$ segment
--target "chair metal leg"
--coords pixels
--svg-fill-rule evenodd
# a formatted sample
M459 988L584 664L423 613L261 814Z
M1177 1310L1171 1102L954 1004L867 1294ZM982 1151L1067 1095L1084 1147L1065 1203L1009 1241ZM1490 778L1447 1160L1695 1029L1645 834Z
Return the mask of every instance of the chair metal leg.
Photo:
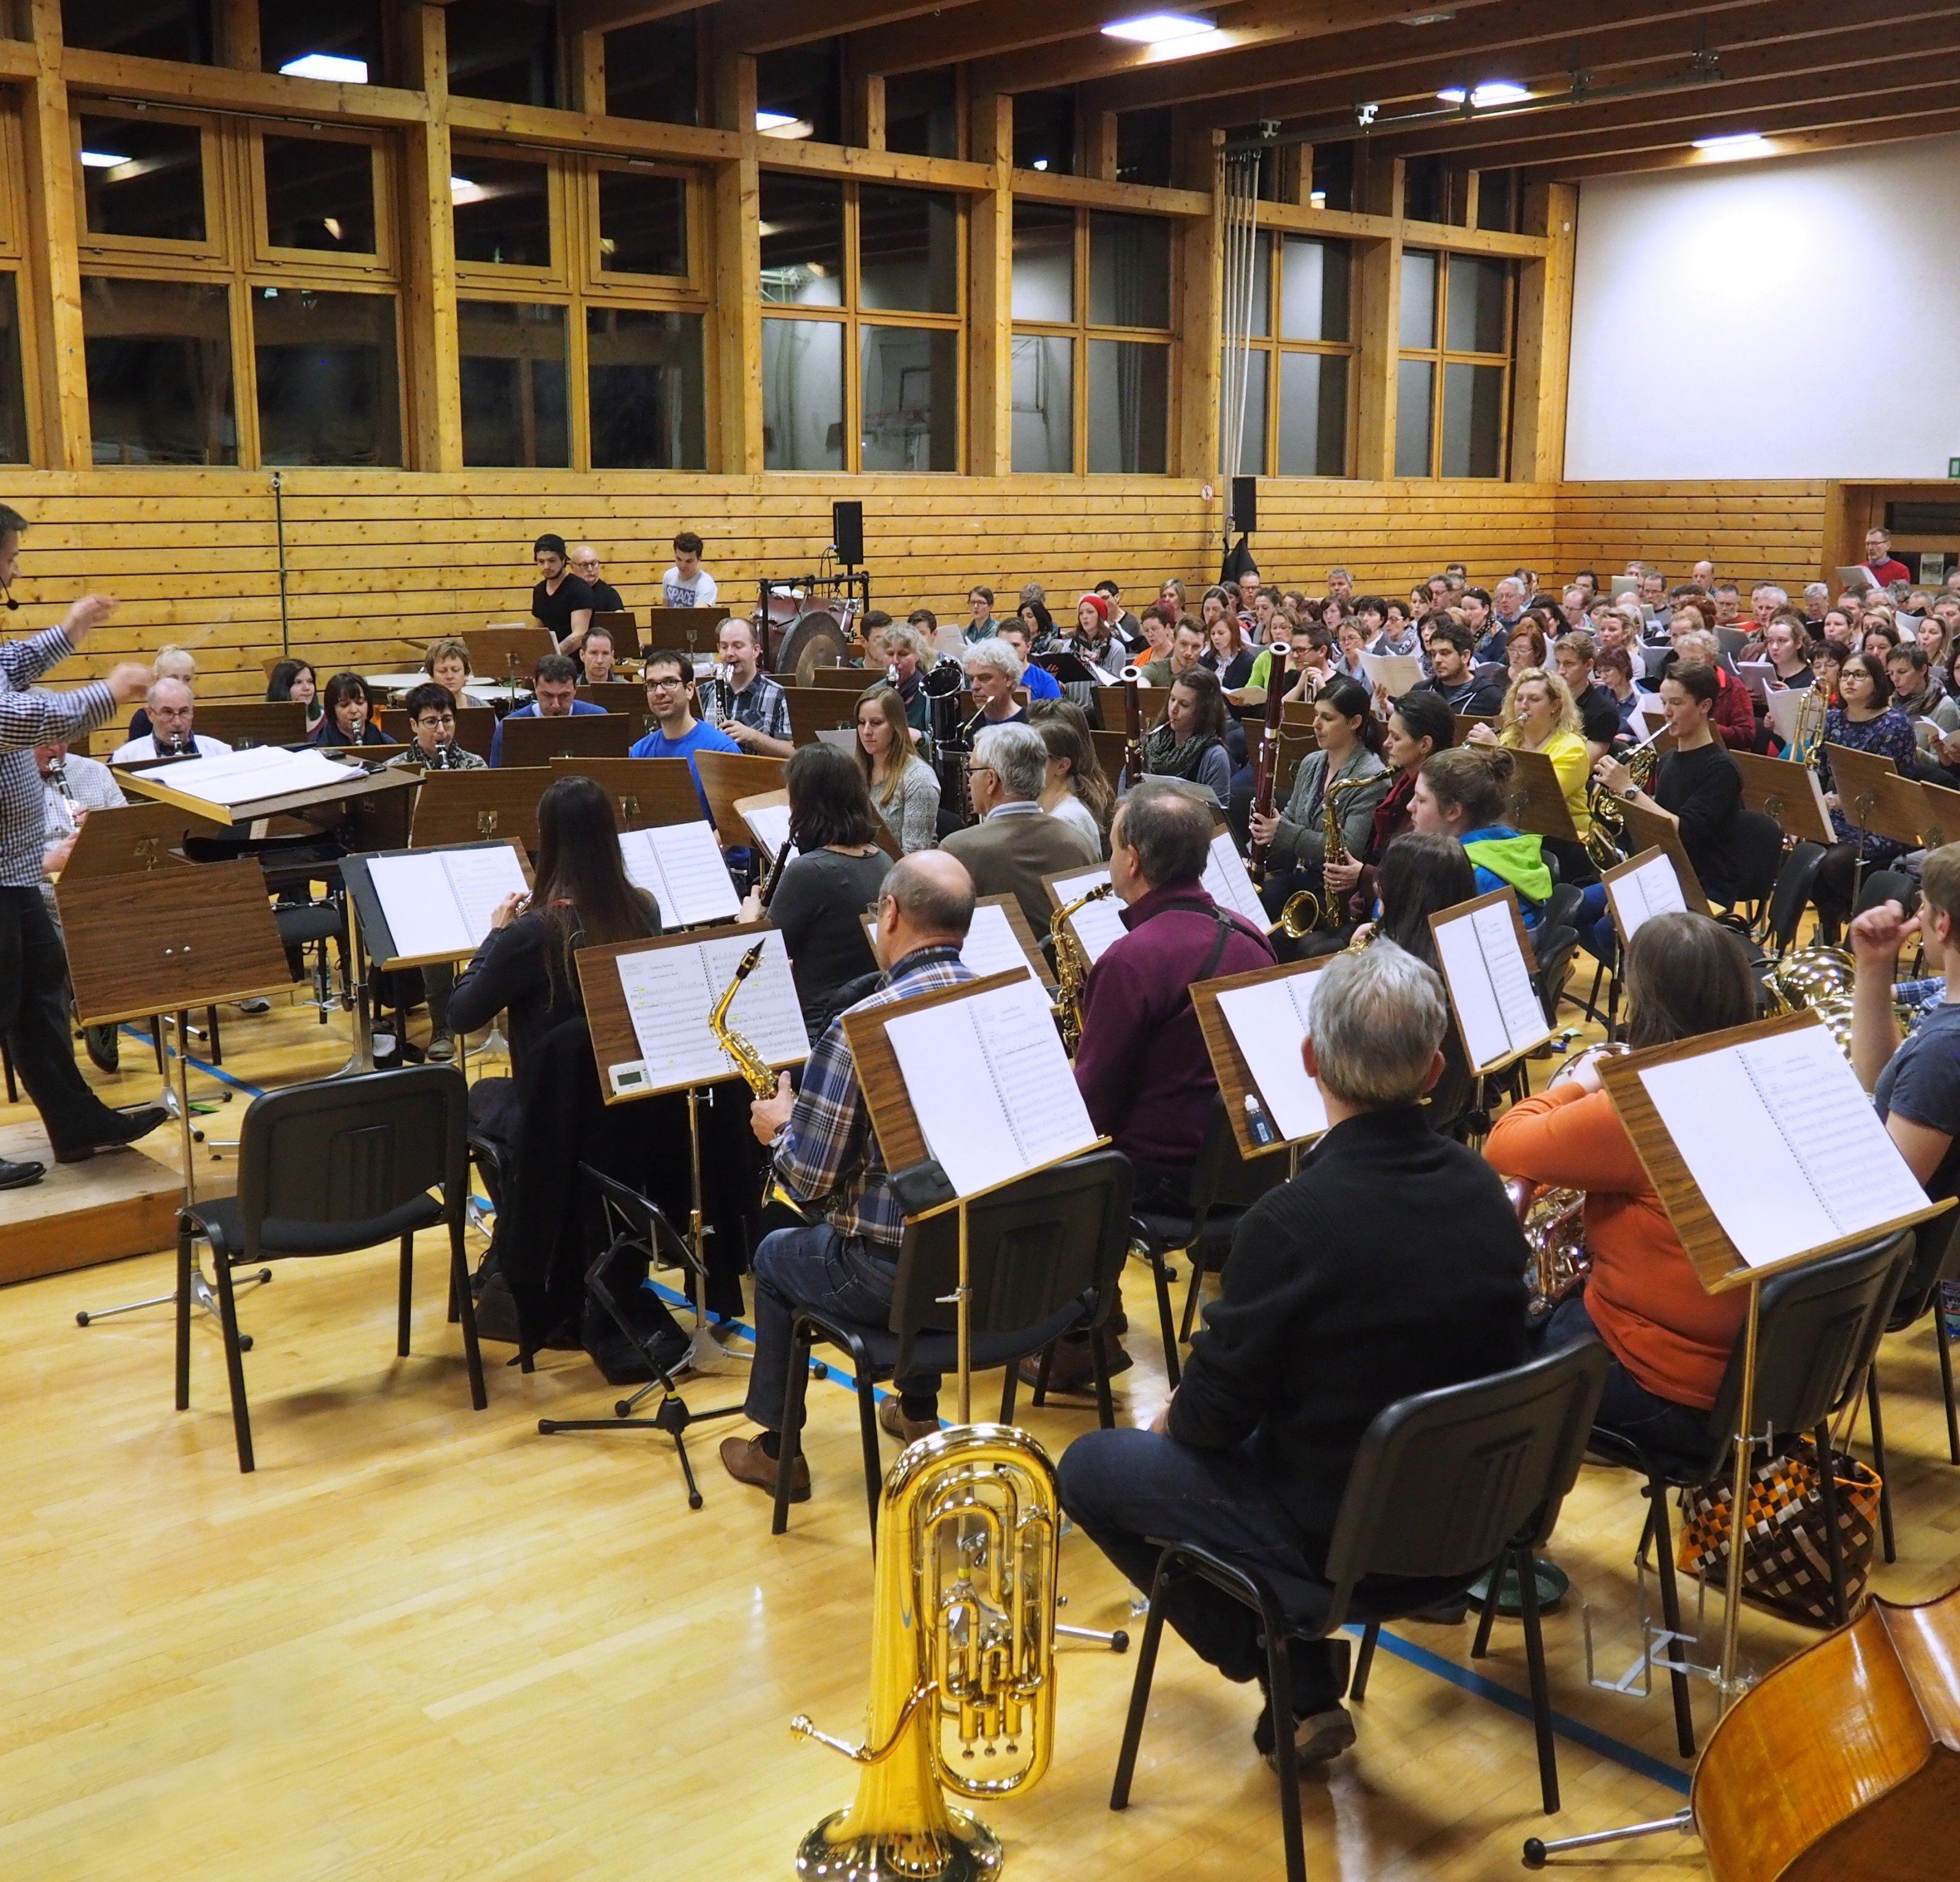
M1543 1804L1546 1814L1556 1814L1561 1805L1551 1706L1538 1600L1535 1565L1529 1549L1514 1549L1509 1557L1519 1584L1528 1670ZM1494 1606L1495 1584L1491 1605Z
M1933 1316L1936 1349L1940 1368L1951 1463L1960 1466L1960 1416L1957 1416L1950 1342L1943 1305L1936 1297Z
M868 1369L860 1358L856 1365L857 1391L868 1515L873 1552L875 1559L879 1508L883 1466L879 1445L876 1399Z
M1112 1811L1127 1808L1163 1622L1162 1595L1167 1575L1166 1552L1160 1556L1152 1579L1146 1616L1110 1801Z
M1351 1680L1348 1696L1351 1701L1357 1702L1365 1700L1366 1691L1380 1630L1379 1622L1370 1622L1365 1628Z
M189 1323L192 1286L192 1273L194 1236L186 1218L179 1217L175 1310L175 1408L180 1412L189 1409Z
M1179 1344L1170 1295L1166 1255L1153 1250L1150 1256L1163 1340L1167 1382L1174 1390L1180 1381L1181 1371L1179 1358Z
M1825 1529L1826 1552L1831 1572L1834 1607L1838 1625L1847 1625L1850 1615L1841 1540L1838 1527L1838 1510L1834 1471L1828 1420L1819 1423L1814 1434L1818 1461L1819 1490Z
M1206 1264L1202 1245L1195 1243L1184 1252L1191 1267L1191 1276L1180 1325L1180 1339L1185 1344L1191 1342L1201 1295Z
M1012 1424L1017 1403L1020 1365L1016 1361L1009 1363L1004 1369L1004 1379L999 1421L1003 1425Z
M252 1473L255 1467L230 1263L224 1252L215 1248L213 1251L236 1441L241 1473Z
M1297 1755L1293 1733L1294 1717L1286 1637L1282 1618L1267 1608L1262 1600L1258 1609L1268 1663L1268 1679L1281 1814L1287 1882L1306 1882L1300 1795Z
M1487 1653L1497 1605L1501 1581L1501 1569L1494 1571L1485 1597L1481 1605L1479 1619L1471 1649L1471 1657L1481 1660Z
M398 1292L398 1356L405 1358L409 1355L413 1280L413 1234L406 1233L402 1237Z
M1093 1372L1099 1425L1102 1430L1113 1429L1115 1421L1110 1386L1106 1327L1098 1326L1091 1330L1089 1343Z
M487 1409L487 1391L480 1351L473 1297L471 1291L461 1218L457 1215L450 1222L450 1289L452 1317L460 1317L473 1409Z
M809 1355L813 1341L813 1330L807 1323L798 1319L794 1321L787 1360L783 1402L784 1407L783 1427L778 1435L778 1463L771 1533L779 1535L786 1530L792 1470L800 1449L804 1399L803 1384L809 1375Z
M1688 1676L1678 1663L1682 1648L1678 1638L1682 1632L1681 1610L1666 1501L1667 1488L1657 1477L1650 1478L1647 1492L1650 1501L1647 1536L1653 1544L1665 1626L1672 1637L1668 1644L1670 1680L1680 1756L1691 1759L1696 1749ZM1740 1542L1732 1523L1731 1546Z
M1048 1380L1051 1375L1055 1351L1055 1343L1052 1342L1042 1352L1032 1399L1032 1406L1039 1409L1045 1406Z
M1878 1367L1875 1361L1867 1369L1867 1395L1871 1424L1871 1441L1874 1466L1880 1481L1879 1508L1882 1559L1889 1565L1897 1562L1888 1467L1886 1455Z

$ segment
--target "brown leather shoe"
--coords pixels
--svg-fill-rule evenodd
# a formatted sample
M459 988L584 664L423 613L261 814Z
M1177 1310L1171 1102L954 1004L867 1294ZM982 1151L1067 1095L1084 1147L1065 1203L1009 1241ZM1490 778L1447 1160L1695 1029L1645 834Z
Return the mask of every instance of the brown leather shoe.
M1088 1340L1064 1339L1057 1342L1047 1387L1048 1393L1076 1396L1094 1394L1095 1373ZM1118 1339L1107 1337L1109 1372L1112 1379L1134 1365L1134 1359ZM1039 1380L1041 1361L1039 1354L1020 1361L1019 1376L1023 1384L1032 1387Z
M877 1419L880 1429L905 1445L937 1434L941 1428L937 1419L915 1420L905 1417L899 1396L891 1393L879 1403Z
M774 1496L778 1473L778 1460L766 1454L760 1436L749 1440L732 1435L724 1439L719 1448L721 1460L729 1474L738 1481L761 1489ZM807 1459L799 1453L791 1470L789 1500L793 1502L807 1501L812 1492Z

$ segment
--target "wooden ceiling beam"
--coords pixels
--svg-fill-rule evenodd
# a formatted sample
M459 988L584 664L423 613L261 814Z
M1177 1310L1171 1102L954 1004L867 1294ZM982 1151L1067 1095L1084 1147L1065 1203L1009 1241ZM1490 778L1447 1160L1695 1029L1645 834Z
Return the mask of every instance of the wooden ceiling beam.
M927 15L944 14L947 0L803 0L803 5L791 5L784 0L721 0L714 11L715 27L721 45L734 52L754 53L775 50L833 36L867 32Z
M705 0L569 0L565 9L566 29L571 32L604 32L651 22L701 10Z
M1908 140L1960 132L1960 109L1950 109L1783 132L1771 136L1768 157L1794 156L1823 151ZM1626 152L1519 169L1520 182L1563 181L1675 170L1729 167L1736 160L1718 158L1685 143L1666 148Z

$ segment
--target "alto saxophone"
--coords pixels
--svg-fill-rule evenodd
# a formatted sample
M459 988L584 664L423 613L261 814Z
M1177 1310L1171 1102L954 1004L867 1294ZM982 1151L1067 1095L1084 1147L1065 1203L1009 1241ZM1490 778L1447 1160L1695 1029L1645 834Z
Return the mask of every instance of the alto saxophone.
M772 1096L777 1090L778 1075L743 1034L729 1024L730 1009L741 987L759 963L765 947L765 940L759 940L745 953L732 978L708 1014L708 1026L715 1039L758 1099ZM765 1167L759 1205L778 1203L806 1223L811 1218L777 1177L772 1161Z
M1322 809L1323 845L1323 879L1320 894L1309 889L1300 890L1288 898L1274 928L1297 941L1316 931L1327 932L1338 928L1341 898L1328 890L1324 878L1325 867L1349 861L1341 825L1341 809L1348 796L1374 781L1368 777L1333 781L1325 790Z
M1106 880L1056 911L1049 924L1048 935L1054 958L1057 984L1053 1008L1060 1027L1065 1052L1072 1059L1080 1043L1087 978L1091 963L1066 925L1069 919L1090 902L1102 899L1115 893L1113 883Z

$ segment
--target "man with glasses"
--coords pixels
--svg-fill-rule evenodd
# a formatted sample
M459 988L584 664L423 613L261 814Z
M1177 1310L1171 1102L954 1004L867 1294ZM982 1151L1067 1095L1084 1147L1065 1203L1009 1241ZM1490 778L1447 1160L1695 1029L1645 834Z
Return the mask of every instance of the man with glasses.
M947 835L940 847L965 866L980 896L1011 892L1036 932L1045 932L1051 912L1042 877L1073 868L1093 868L1100 861L1098 849L1078 827L1043 810L1038 801L1047 781L1048 747L1032 725L1011 722L982 729L966 766L970 803L980 822Z
M625 606L616 588L602 579L602 563L595 547L588 543L580 543L572 547L568 559L572 572L586 583L592 594L592 607L596 612L622 612Z
M695 754L702 750L739 753L742 748L725 734L699 720L695 715L695 684L690 656L676 650L660 650L647 657L644 672L648 710L656 721L655 728L630 747L632 757L686 757L693 772L704 818L712 821L708 800L693 761Z
M415 687L408 693L405 703L412 737L406 750L387 762L391 766L412 766L419 770L444 769L471 770L487 768L484 758L456 742L456 709L452 694L443 686L431 681Z
M533 667L532 676L533 702L507 715L510 718L546 718L602 714L603 707L576 697L580 669L571 658L562 654L549 654L540 657ZM493 734L489 763L492 767L501 767L502 733L505 721L499 721Z

